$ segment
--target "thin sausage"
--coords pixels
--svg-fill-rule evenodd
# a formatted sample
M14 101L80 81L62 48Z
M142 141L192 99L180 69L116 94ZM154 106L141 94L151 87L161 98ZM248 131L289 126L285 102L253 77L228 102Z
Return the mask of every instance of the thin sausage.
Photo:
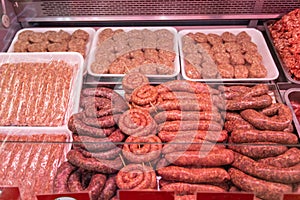
M93 158L87 158L82 155L79 151L74 150L70 150L67 154L67 158L69 161L71 163L76 166L80 167L87 170L94 171L107 174L111 174L116 172L123 166L122 163L121 159L118 157L114 160L104 160Z
M61 164L57 170L57 172L54 179L53 184L53 193L60 193L69 192L68 185L67 187L67 182L69 178L73 171L75 171L77 167L68 162L65 162Z
M117 157L118 157L122 150L120 147L116 146L116 147L111 149L98 152L91 152L81 148L75 150L79 150L82 153L84 157L90 158L93 157L98 159L111 160L116 158Z
M190 99L183 99L181 100L167 100L160 102L157 106L157 110L161 110L163 111L170 110L174 110L191 111L210 111L214 109L215 109L212 102L210 103L199 103L199 101L198 100Z
M231 132L235 130L249 130L254 129L254 126L248 122L243 119L242 120L238 119L239 120L234 120L226 121L224 125L225 130L228 130L226 131Z
M113 176L110 176L107 180L101 193L98 199L99 200L107 200L111 198L115 195L117 189L116 180L116 175L111 175Z
M100 128L108 128L112 127L116 124L115 117L117 118L117 114L113 115L104 116L99 118L89 118L85 117L82 119L83 123L84 123L89 126Z

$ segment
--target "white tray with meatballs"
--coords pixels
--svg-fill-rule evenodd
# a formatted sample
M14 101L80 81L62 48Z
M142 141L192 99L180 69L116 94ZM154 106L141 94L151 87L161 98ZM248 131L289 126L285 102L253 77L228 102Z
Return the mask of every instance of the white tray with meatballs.
M182 30L179 33L179 44L180 50L182 75L184 79L195 81L203 81L210 82L214 81L218 82L222 81L226 82L231 81L268 81L276 79L279 74L278 70L271 55L267 45L261 32L252 28L229 28L225 29L204 29Z
M56 28L27 28L19 30L16 34L7 52L77 52L81 54L85 60L84 67L84 75L86 72L86 65L87 59L92 43L95 33L96 32L94 28L84 27L77 27L69 28L60 27Z
M98 77L113 77L122 78L127 72L139 72L144 74L150 78L172 78L178 75L180 71L179 56L178 48L177 31L174 27L104 27L97 30L93 42L88 64L88 73L93 76Z

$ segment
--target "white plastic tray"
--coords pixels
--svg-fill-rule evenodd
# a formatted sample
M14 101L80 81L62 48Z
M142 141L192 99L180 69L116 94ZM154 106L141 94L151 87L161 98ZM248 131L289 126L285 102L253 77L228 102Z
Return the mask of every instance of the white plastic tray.
M84 27L79 27L67 28L60 27L56 28L25 28L18 31L15 36L7 52L14 52L14 44L17 42L19 34L25 31L30 30L35 32L39 32L44 33L47 31L54 31L58 32L58 31L62 30L70 34L71 34L77 30L80 29L86 31L89 35L89 39L86 45L86 55L84 65L84 75L86 72L86 67L87 61L92 43L95 33L96 32L94 28Z
M76 52L45 52L43 53L0 53L0 65L7 63L33 62L41 63L42 62L49 62L55 60L60 60L65 62L72 66L78 66L73 69L72 85L70 89L70 96L66 112L62 126L52 127L40 127L18 126L0 126L0 131L7 131L11 130L13 132L17 130L21 131L28 130L46 132L47 130L54 131L64 131L68 130L67 125L69 118L73 113L77 113L79 109L79 105L80 95L82 85L83 63L83 59L82 55Z
M180 70L180 63L179 59L178 42L177 31L175 28L171 27L104 27L97 30L93 41L91 50L89 56L87 65L87 69L89 74L95 77L116 78L121 78L125 76L125 74L99 74L92 72L91 68L91 64L94 62L95 58L95 53L97 48L98 38L99 34L105 29L109 28L113 30L121 29L125 31L126 32L128 32L132 30L142 30L147 29L153 31L164 29L168 30L169 31L174 34L174 39L173 44L174 42L174 47L173 49L176 55L175 59L174 64L175 69L173 74L167 75L145 75L149 78L156 79L173 78L179 74Z
M248 81L268 81L275 80L279 76L279 72L270 53L270 52L263 36L261 32L256 29L252 28L233 28L219 29L215 29L211 28L213 29L199 29L183 30L179 31L178 36L180 53L181 57L180 61L181 65L182 75L184 79L193 81L214 82L228 82L239 81L243 82ZM236 35L237 34L243 31L244 31L249 35L251 36L251 41L255 43L258 47L258 51L263 58L262 64L266 67L267 71L267 76L264 78L249 78L215 79L192 79L188 77L187 76L185 72L184 58L182 50L182 37L187 34L190 33L194 33L199 32L206 33L204 34L212 33L220 35L226 31L230 32Z

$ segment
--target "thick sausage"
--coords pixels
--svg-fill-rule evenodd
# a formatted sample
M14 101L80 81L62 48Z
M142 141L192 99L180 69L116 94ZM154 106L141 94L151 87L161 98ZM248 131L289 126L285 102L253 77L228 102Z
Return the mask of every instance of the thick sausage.
M179 91L188 92L196 94L200 94L204 93L211 94L220 94L220 92L218 90L211 88L206 84L205 83L197 82L182 80L172 80L174 81L169 81L161 84L157 86L158 92L161 93L172 91Z
M227 140L228 136L228 134L226 130L218 131L206 131L196 130L193 130L189 131L160 131L158 134L158 135L163 142L169 142L175 139L188 138L186 139L192 140L193 138L196 139L201 139L213 142L223 142Z
M87 170L94 171L106 174L111 174L116 172L123 166L122 163L121 159L119 157L114 160L104 160L93 158L87 158L82 155L79 151L74 150L70 150L67 154L67 158L69 161L71 163L76 166L80 167Z
M240 115L239 113L233 112L226 112L225 116L225 120L228 121L239 120L243 120L243 119Z
M278 115L273 116L269 117L253 109L249 109L245 110L240 113L243 118L257 128L263 130L270 130L281 131L289 127L289 126L292 121L292 114L290 109L286 105L282 104L278 110Z
M165 167L171 164L167 161L168 160L163 157L162 158L160 158L156 164L155 168L158 169Z
M111 149L116 147L116 144L114 143L120 142L124 140L125 136L120 130L121 129L118 129L115 131L109 136L105 138L96 138L88 136L79 136L74 134L73 137L73 145L76 146L80 147L89 151L95 152L96 151L102 151Z
M225 86L219 87L219 91L220 90L225 92L225 97L228 99L244 99L252 97L256 97L267 94L269 90L268 85L264 84L258 84L252 87L242 86L231 86L227 87Z
M163 123L159 124L159 131L186 131L197 130L208 131L206 130L215 131L220 131L224 128L223 127L221 124L214 121L205 120L197 121L184 121L179 120L175 121L167 121Z
M243 119L242 120L238 119L239 120L234 120L226 121L224 125L225 130L228 130L226 131L231 132L238 129L243 130L255 129L254 128L254 126L253 126L248 122Z
M237 169L231 168L228 172L234 185L238 187L247 192L253 192L260 198L268 200L280 200L282 196L283 193L288 193L292 192L292 188L290 185L286 185L284 184L271 182L259 179L248 175Z
M276 114L277 114L278 110L281 105L281 103L272 103L271 105L261 110L260 113L261 113L267 116L272 116Z
M251 130L234 130L231 134L230 138L233 143L243 143L262 142L273 142L281 144L297 144L298 142L298 138L295 134L281 131L271 131Z
M287 184L300 182L300 165L292 166L294 167L285 168L281 168L272 166L262 163L255 161L250 158L237 153L235 153L234 156L235 158L233 163L232 164L233 167L235 167L248 174L265 180L270 181L281 183L285 183Z
M168 100L185 99L196 99L206 101L211 101L210 96L210 94L204 93L195 94L197 93L184 92L173 91L171 91L173 92L169 92L161 93L159 95L161 99L162 97L162 100Z
M263 142L254 142L252 143L229 144L229 148L246 156L257 159L260 158L265 158L275 156L277 156L287 151L288 149L286 146L282 145L278 145L277 143Z
M176 120L187 121L193 121L206 120L210 120L218 122L222 120L221 116L219 112L205 111L200 112L190 111L171 110L169 111L164 111L159 113L154 116L154 119L158 124L167 121L172 121Z
M245 99L241 99L227 100L226 103L226 110L231 111L249 109L261 109L266 107L272 104L272 100L271 96L267 95L263 95L258 97L253 97Z
M121 189L155 189L156 187L156 176L155 172L151 167L139 164L129 164L122 168L118 173L116 178L116 182L117 186Z
M207 102L201 103L197 100L193 99L183 99L181 100L167 100L160 102L157 106L157 110L163 110L161 111L172 110L191 111L211 111L215 109L216 109L213 104L212 102L208 103Z
M68 186L67 184L69 177L72 173L72 172L76 170L77 167L68 162L63 162L57 170L57 172L53 181L53 193L62 193L69 192Z
M95 174L93 175L87 188L83 188L83 187L80 180L81 178L81 170L77 170L77 171L70 175L70 177L68 181L68 186L71 192L76 192L87 191L91 193L91 200L98 200L98 198L103 188L106 181L106 176L102 174Z
M226 149L219 149L214 151L206 152L193 151L177 152L173 152L165 155L165 157L168 161L169 162L179 166L185 166L206 167L214 167L231 164L233 162L234 158L234 154L232 150Z
M225 145L221 143L215 143L209 142L205 140L201 139L185 138L179 138L181 139L174 140L165 144L162 150L162 153L165 154L178 151L208 151L221 148L225 148Z
M110 176L107 180L101 193L98 199L99 200L107 200L112 198L115 194L117 189L116 180L116 175L111 175L113 176Z
M261 159L260 158L259 162L277 167L286 168L286 167L290 167L296 165L300 163L300 151L298 148L292 147L294 148L291 148L284 153L276 157L272 157Z
M222 182L230 180L230 177L226 170L225 170L221 168L187 168L175 166L169 166L167 167L161 168L157 170L158 175L159 175L165 180L182 182L191 183L222 183Z
M161 190L170 191L174 191L176 195L177 194L185 195L186 194L193 194L197 192L226 192L226 190L217 186L205 184L195 184L176 182L178 183L172 183L168 184L161 188Z

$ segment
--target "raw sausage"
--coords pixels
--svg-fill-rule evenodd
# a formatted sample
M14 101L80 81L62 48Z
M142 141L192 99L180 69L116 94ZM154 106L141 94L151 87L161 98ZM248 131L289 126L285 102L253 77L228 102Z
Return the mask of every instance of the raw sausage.
M225 170L221 168L187 168L175 166L170 166L162 168L161 168L157 170L158 175L160 175L164 180L191 183L222 183L222 182L230 180L230 177L226 170Z
M276 183L263 180L250 176L237 169L231 168L230 168L228 172L234 185L235 185L245 191L249 192L253 192L260 198L268 200L280 200L282 196L282 193L288 193L292 192L292 186L279 183ZM271 172L269 173L273 173L275 172Z
M111 175L113 176L110 176L107 180L101 193L98 199L99 200L107 200L111 198L115 195L117 189L116 180L116 175Z
M57 170L57 172L53 182L53 193L62 193L69 192L68 186L67 183L68 180L70 175L71 175L73 171L75 171L77 167L68 162L63 162Z
M218 131L206 131L196 130L193 130L189 131L160 131L158 134L158 135L163 142L169 142L173 140L179 138L177 139L186 138L190 140L190 142L193 138L197 139L201 139L213 142L223 142L227 140L228 136L228 134L226 130Z
M223 128L221 124L214 121L205 120L197 121L182 121L178 120L176 121L167 121L163 123L159 124L159 131L186 131L197 130L208 131L206 130L215 131L221 131Z
M122 163L120 158L118 157L114 160L104 160L93 158L87 158L82 155L79 151L74 150L70 150L67 154L67 158L69 161L71 163L76 166L80 167L87 170L94 171L106 174L111 174L116 172L122 167Z
M241 99L227 100L226 103L226 110L233 111L237 110L252 109L261 109L271 105L272 103L272 98L268 95L263 95L261 96L248 98L246 99Z
M214 167L231 164L233 162L234 158L234 154L232 150L226 149L220 149L216 150L207 152L192 151L178 152L174 152L166 154L165 157L168 161L169 162L179 166L185 166L206 167Z
M273 142L281 144L297 144L298 142L298 138L295 134L281 131L271 131L251 130L234 130L231 134L230 138L233 143L243 143L262 142Z
M287 168L281 168L268 165L255 161L250 158L237 153L235 153L234 156L235 158L233 163L232 164L233 167L235 167L248 174L265 180L270 181L281 183L285 183L287 184L300 182L300 165Z

